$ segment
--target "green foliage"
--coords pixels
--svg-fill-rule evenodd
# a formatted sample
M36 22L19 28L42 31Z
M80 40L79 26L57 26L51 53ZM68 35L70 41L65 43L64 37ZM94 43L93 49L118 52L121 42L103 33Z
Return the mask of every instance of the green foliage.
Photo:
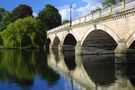
M31 17L26 17L28 18L20 19L17 20L13 23L9 24L6 30L4 30L4 32L2 34L3 41L4 45L4 47L9 48L18 48L18 47L20 48L35 47L43 46L45 41L46 36L45 33L43 29L40 21ZM37 36L36 37L32 34L35 33Z
M13 10L11 14L12 16L12 21L14 21L18 19L27 17L32 16L32 12L33 12L30 6L22 4L20 5Z
M42 80L46 81L49 85L53 85L58 81L60 76L53 71L53 70L48 67L47 62L47 56L46 52L42 49L43 50L38 49L32 50L18 50L14 49L6 50L1 49L0 52L0 81L4 81L10 83L14 83L25 86L32 85L33 81L37 74L38 75L42 78ZM22 87L23 89L25 88L23 87ZM13 81L15 82L12 82Z
M97 9L90 11L93 13L97 12L101 10L101 8L97 8Z
M61 25L61 16L58 11L54 6L47 4L49 5L45 5L47 6L41 11L39 13L38 19L40 19L44 25L45 30L48 30L58 26Z
M67 22L71 22L68 20L64 20L63 23L64 24L69 23Z
M107 7L113 4L115 4L115 0L105 0L102 4L103 7Z
M0 43L1 47L3 44L3 40L0 32Z
M3 31L7 26L10 22L11 21L11 17L10 13L2 8L0 8L0 31Z

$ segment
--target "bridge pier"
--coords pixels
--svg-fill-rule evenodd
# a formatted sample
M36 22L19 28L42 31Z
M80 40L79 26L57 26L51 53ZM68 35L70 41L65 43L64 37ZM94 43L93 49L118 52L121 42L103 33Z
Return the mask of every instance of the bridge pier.
M82 41L77 41L77 45L75 47L75 54L81 54L82 49L81 42Z
M117 54L122 53L126 53L127 47L125 42L118 42L118 44L114 52L115 53L119 53Z

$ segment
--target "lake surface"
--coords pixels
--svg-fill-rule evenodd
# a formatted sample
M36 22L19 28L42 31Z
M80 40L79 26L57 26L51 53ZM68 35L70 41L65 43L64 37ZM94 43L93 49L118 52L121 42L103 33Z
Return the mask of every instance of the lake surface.
M44 50L15 50L1 49L0 52L0 90L135 90L135 54L121 54L117 55L113 54L83 55L77 55L76 56L74 52L63 52L65 53L54 51L49 51L49 53Z

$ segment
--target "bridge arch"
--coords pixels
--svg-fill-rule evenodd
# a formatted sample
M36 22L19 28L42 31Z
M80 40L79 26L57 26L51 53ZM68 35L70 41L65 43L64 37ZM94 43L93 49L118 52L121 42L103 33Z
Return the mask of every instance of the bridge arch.
M59 43L60 45L60 40L58 36L56 36L53 41L52 47L55 47L53 48L58 47Z
M63 41L63 50L75 50L75 46L77 45L77 41L75 36L73 34L70 33L66 34L66 35Z
M51 44L51 40L52 39L48 38L46 40L46 45L49 46Z
M74 35L70 33L68 33L64 39L63 41L63 45L70 45L75 46L77 43L77 41Z
M87 36L93 31L98 30L102 30L107 33L112 37L113 37L114 40L118 43L120 40L119 36L112 30L108 27L104 25L96 25L96 29L94 26L90 27L90 30L89 28L88 33L87 31L83 38L81 42L81 46L82 45Z
M75 35L76 34L71 31L67 31L69 32L66 32L63 38L62 43L64 46L64 42L67 36L70 34L74 37L76 41L78 41L78 37Z
M69 32L65 34L62 42L63 45L70 45L75 46L77 43L78 39L74 33L70 32Z
M105 49L111 49L112 50L113 49L114 50L117 46L120 39L116 33L114 31L107 27L103 25L99 25L91 27L88 31L84 36L81 42L81 46L84 47L93 47Z
M135 31L134 31L127 40L126 44L127 46L127 48L131 49L135 49Z

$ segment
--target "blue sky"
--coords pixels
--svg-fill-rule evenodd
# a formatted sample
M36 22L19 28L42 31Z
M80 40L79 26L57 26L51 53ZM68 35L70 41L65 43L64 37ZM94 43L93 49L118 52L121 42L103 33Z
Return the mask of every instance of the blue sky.
M39 14L37 13L44 8L46 4L51 4L55 6L59 11L61 15L63 20L68 19L69 19L69 4L72 4L72 17L75 18L73 19L78 18L87 14L93 9L100 7L101 7L101 2L105 0L0 0L0 8L3 8L9 11L11 11L20 4L26 4L32 7L33 11L34 16L35 15Z

